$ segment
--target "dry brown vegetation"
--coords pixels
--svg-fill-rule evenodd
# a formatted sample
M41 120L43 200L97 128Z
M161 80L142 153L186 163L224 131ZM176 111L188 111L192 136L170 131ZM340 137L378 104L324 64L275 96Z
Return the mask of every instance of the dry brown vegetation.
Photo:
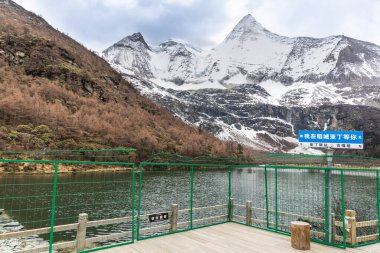
M250 155L248 151L235 143L225 143L199 130L192 128L140 95L117 73L101 58L64 34L55 30L41 18L12 3L8 5L0 2L0 149L77 148L118 147L132 147L138 149L140 158L146 157L153 151L163 151L191 155Z

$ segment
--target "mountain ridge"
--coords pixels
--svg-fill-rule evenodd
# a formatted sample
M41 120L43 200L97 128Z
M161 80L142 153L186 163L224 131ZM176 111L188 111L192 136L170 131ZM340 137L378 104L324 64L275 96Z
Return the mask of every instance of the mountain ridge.
M343 82L352 84L353 82L378 83L380 74L380 69L376 62L380 61L380 47L372 43L359 41L345 36L331 36L323 38L298 37L292 38L281 36L270 32L259 23L250 15L246 15L235 27L225 40L213 49L199 54L189 51L188 58L192 68L184 69L185 73L173 70L164 59L156 62L145 60L145 71L139 74L139 68L131 69L126 60L121 64L115 64L132 71L135 75L150 73L150 78L156 78L171 82L180 78L182 83L196 84L205 83L210 80L228 88L232 85L237 85L240 83L227 81L233 77L248 83L256 83L265 80L275 80L287 85L297 82L310 82L315 83L321 81L328 83L338 83ZM112 63L114 58L123 58L114 51L112 55L107 55L112 48L112 46L103 52L103 57ZM163 76L158 72L154 73L159 67L173 74L169 77ZM144 52L147 57L144 59L160 58L161 52L150 54ZM260 48L260 52L252 52L244 53L245 47ZM313 51L323 52L328 50L328 52L318 56ZM294 71L294 67L300 67L302 71ZM237 41L239 45L227 45ZM225 57L231 58L231 54L235 58L231 61ZM310 64L305 66L304 61ZM157 65L165 65L164 68ZM261 73L266 71L267 75ZM294 61L295 57L299 61ZM199 88L203 88L201 84Z
M297 146L297 129L323 129L326 123L332 129L365 130L366 125L354 124L344 125L344 121L336 115L337 110L346 115L346 110L356 111L360 107L380 110L380 46L340 35L322 38L300 37L290 38L272 33L250 15L246 15L225 38L221 43L211 50L193 51L180 43L170 45L172 50L145 51L143 55L133 50L120 51L111 46L103 52L103 56L114 68L125 76L143 94L166 108L189 124L200 127L222 139L240 141L253 147L273 152L289 151ZM380 132L372 129L367 134L374 136L368 145L376 148L376 144L371 141L380 139ZM378 118L373 118L361 115L369 125L377 122ZM303 109L310 111L312 107L317 111L316 115L303 115ZM276 133L275 124L282 124L284 128ZM247 116L256 119L256 123L244 120ZM349 122L355 122L354 118L348 114ZM231 99L232 106L222 102ZM320 109L327 107L331 109L323 109L323 115L319 115ZM272 108L283 108L273 113ZM308 118L303 120L299 119L299 115ZM259 93L258 86L265 91ZM316 120L315 117L326 121ZM281 111L288 111L285 115ZM239 108L245 108L245 112ZM253 111L258 110L258 114Z

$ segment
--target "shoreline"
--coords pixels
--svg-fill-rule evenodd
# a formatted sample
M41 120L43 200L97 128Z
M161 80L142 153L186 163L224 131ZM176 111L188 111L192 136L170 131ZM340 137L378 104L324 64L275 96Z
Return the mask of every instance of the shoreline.
M49 164L33 164L27 163L14 165L10 166L5 166L10 164L8 164L0 164L0 175L7 175L11 174L24 175L52 175L55 173L54 166ZM132 167L107 165L82 165L78 166L68 165L60 165L58 169L58 174L71 174L80 173L103 172L113 172L128 171L132 171Z

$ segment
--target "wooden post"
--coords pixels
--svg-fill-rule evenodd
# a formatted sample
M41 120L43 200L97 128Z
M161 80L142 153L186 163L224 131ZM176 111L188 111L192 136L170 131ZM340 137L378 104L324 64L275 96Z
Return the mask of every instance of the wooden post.
M291 233L291 246L296 249L303 250L309 250L310 248L310 224L305 222L298 221L294 221L292 222L291 223L291 229L290 227Z
M345 213L346 218L348 222L348 227L349 229L347 234L347 238L350 238L351 244L351 245L355 245L357 244L356 231L356 211L352 210L346 210Z
M247 201L246 204L246 224L248 225L252 225L252 201Z
M88 219L88 215L85 213L81 213L83 214L79 214L78 221L78 226L76 238L76 252L80 252L84 250L86 245L86 228Z
M234 207L233 209L234 203L234 199L232 198L229 199L229 204L227 209L229 210L227 210L229 221L232 221L233 219L233 211Z
M172 232L177 230L178 211L178 204L172 204L171 207L171 212L170 223L170 227L169 231Z
M330 222L331 230L331 236L330 234L331 242L333 243L335 242L336 228L335 224L336 220L335 217L335 213L331 213L331 218Z

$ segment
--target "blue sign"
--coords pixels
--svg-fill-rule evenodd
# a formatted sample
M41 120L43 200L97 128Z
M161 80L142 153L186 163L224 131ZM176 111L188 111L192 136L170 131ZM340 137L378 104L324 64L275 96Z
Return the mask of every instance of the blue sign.
M363 131L327 131L305 130L299 130L298 139L299 137L299 143L304 146L314 147L340 148L363 149L363 142L364 140Z

